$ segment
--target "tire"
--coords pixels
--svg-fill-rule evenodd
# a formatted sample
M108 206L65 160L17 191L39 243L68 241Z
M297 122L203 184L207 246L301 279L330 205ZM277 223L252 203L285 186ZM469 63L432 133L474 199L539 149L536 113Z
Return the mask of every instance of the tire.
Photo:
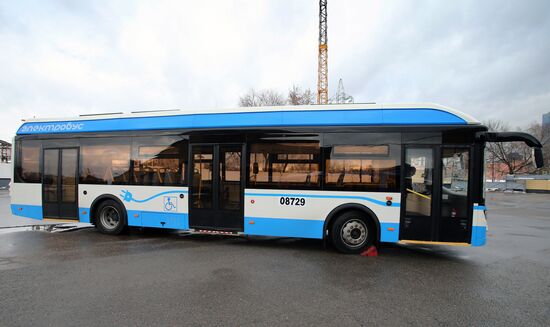
M366 219L365 214L359 211L346 211L335 218L330 231L332 242L336 249L340 252L348 254L357 254L362 252L373 243L375 236L375 231L372 223Z
M94 218L96 227L101 233L113 235L117 235L125 231L127 224L127 214L125 209L119 204L113 200L106 200L101 202L95 212L95 216Z

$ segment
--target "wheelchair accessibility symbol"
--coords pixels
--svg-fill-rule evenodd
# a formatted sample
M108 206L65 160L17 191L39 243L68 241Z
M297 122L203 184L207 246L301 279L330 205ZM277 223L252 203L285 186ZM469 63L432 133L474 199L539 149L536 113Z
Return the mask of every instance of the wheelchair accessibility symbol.
M176 212L177 210L177 197L173 196L164 196L163 204L164 208L163 208L165 212Z

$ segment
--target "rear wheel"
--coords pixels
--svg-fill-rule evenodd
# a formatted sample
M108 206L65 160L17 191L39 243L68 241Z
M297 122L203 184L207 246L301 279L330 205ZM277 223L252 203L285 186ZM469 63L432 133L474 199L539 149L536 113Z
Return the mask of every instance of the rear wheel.
M108 234L115 235L119 234L124 231L127 224L127 218L125 209L119 205L116 201L111 200L107 200L100 203L96 211L95 218L96 227L103 233Z
M338 216L332 225L330 236L333 244L337 250L343 253L360 253L373 243L375 234L371 222L367 220L362 212L358 211L347 211Z

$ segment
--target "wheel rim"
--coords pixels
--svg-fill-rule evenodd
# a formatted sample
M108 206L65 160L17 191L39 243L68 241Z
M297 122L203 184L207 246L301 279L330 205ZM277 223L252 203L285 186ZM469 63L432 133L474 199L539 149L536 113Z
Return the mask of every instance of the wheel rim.
M361 247L366 242L368 235L368 231L366 225L362 220L358 219L351 219L344 223L341 229L341 237L344 243L348 246L354 248Z
M115 207L111 206L107 206L103 208L102 209L100 213L100 221L103 227L109 230L113 230L113 229L117 228L120 222L120 215L118 211Z

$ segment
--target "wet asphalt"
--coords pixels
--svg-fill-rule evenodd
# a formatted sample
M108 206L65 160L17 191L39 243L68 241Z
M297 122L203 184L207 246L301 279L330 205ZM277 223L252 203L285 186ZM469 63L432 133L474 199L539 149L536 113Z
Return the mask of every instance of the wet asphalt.
M331 249L325 249L321 241L274 238L240 238L216 236L192 236L152 230L134 230L123 236L103 236L91 227L65 231L46 226L36 227L0 228L0 326L119 325L147 326L156 325L213 325L224 326L293 325L384 326L481 325L549 326L550 316L550 195L532 195L492 193L488 197L490 227L487 246L479 248L382 245L377 258L340 254ZM0 221L14 220L3 225L23 225L27 222L5 216L6 195L0 195Z

